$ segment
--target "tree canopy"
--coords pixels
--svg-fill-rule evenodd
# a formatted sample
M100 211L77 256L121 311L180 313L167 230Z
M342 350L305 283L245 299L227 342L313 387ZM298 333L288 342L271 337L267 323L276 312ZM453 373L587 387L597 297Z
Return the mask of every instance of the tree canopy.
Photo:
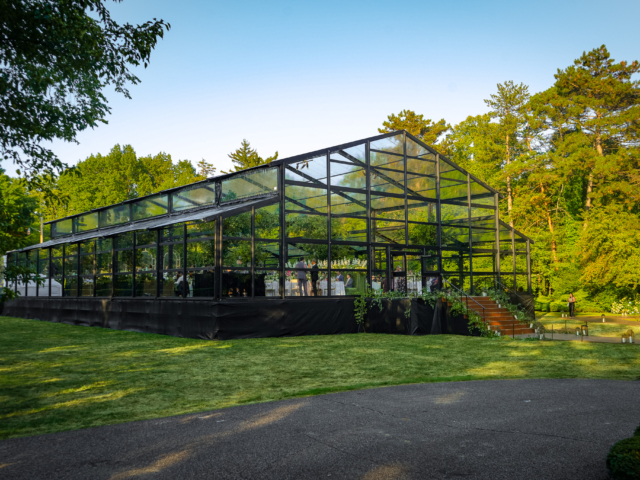
M245 139L242 140L240 148L229 154L228 157L231 158L233 165L233 170L222 173L230 173L269 163L278 158L278 152L276 151L274 155L265 159L259 156L256 150L251 148L250 143Z
M170 25L162 20L154 20L135 26L128 23L120 25L112 19L106 6L107 0L0 0L0 142L3 160L9 160L18 165L18 174L37 184L44 174L53 175L64 170L65 166L44 143L56 139L75 143L77 133L89 127L94 128L100 123L107 123L105 118L110 111L104 91L109 85L129 99L128 84L138 84L139 80L132 72L130 68L149 64L151 52Z

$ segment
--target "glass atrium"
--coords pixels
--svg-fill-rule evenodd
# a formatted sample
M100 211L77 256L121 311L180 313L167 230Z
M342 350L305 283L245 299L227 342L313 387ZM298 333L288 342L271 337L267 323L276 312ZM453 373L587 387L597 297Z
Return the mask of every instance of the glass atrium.
M411 293L440 287L445 279L472 295L498 281L514 291L530 292L530 240L498 218L498 193L405 131L399 131L273 162L262 166L214 178L47 223L44 243L8 253L7 261L34 267L43 282L17 282L14 287L22 297L129 297L225 300L355 296L364 291L367 282L373 289Z

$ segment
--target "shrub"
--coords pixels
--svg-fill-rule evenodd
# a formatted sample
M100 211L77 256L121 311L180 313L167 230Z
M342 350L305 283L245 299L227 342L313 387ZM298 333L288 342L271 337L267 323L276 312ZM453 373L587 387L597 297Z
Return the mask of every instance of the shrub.
M567 302L551 302L550 307L550 311L553 312L568 312Z
M640 436L636 435L634 437L622 440L614 445L608 454L606 462L607 468L613 479L618 480L640 480Z

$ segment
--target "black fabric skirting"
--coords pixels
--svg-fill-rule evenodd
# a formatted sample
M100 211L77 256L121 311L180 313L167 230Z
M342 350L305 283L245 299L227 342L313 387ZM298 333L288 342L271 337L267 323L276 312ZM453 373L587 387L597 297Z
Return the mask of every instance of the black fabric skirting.
M20 298L4 303L2 315L85 326L93 326L122 330L169 335L179 337L226 340L230 339L355 333L360 332L417 335L446 333L468 335L467 321L463 317L455 318L447 314L448 308L439 301L434 307L418 299L382 299L382 312L377 305L369 305L364 324L360 326L356 323L354 313L354 299L334 299L217 301L195 300L63 298Z

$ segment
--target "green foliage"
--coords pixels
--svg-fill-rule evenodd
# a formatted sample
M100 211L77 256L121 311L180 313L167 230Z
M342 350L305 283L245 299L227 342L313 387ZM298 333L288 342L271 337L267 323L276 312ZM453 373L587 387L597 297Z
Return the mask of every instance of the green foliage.
M451 127L444 119L434 123L431 119L425 119L422 114L417 114L410 110L403 110L397 115L393 114L389 115L387 120L383 122L383 128L377 129L381 133L390 133L399 130L405 130L421 140L431 146L436 146L440 137L448 131Z
M230 171L221 173L231 173L235 171L240 171L249 168L269 163L278 158L278 151L272 156L265 159L259 156L256 150L250 147L250 143L245 139L242 140L241 147L227 156L232 159L233 167L234 169Z
M611 477L615 480L636 480L640 479L640 436L633 436L635 437L625 439L618 442L613 446L607 456L606 465Z
M130 68L149 64L151 51L170 25L161 20L148 21L135 26L127 23L120 25L111 18L104 0L77 0L62 2L51 0L19 0L2 3L2 14L0 22L0 63L1 67L0 138L3 159L12 161L20 167L19 174L23 174L35 185L43 186L39 175L44 173L52 175L63 170L64 165L45 144L57 139L75 143L77 132L106 123L105 118L110 111L104 91L109 87L129 98L127 84L137 84L140 80L130 72Z

